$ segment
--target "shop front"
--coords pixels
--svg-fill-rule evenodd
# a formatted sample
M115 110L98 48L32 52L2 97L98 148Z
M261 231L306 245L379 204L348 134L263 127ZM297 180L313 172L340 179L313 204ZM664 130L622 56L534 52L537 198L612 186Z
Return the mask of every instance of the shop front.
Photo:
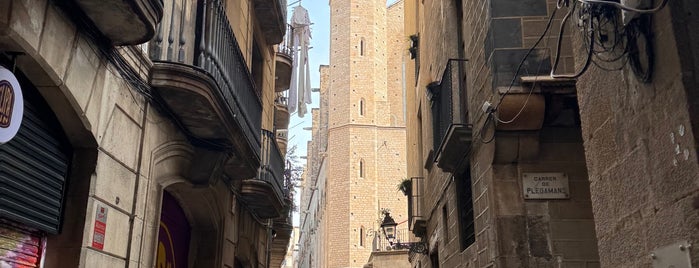
M165 190L163 194L161 216L159 227L157 253L156 268L184 268L189 267L188 260L191 229L190 225L183 210L175 198Z
M47 235L59 234L61 228L67 180L72 154L71 148L60 125L53 112L30 82L20 73L14 73L7 69L0 67L0 267L40 267L45 248Z

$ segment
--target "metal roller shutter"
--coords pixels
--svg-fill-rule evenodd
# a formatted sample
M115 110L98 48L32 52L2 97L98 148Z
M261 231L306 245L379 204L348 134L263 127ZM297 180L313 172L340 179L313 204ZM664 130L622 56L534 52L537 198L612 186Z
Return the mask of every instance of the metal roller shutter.
M60 227L67 173L71 154L61 128L48 106L34 89L26 88L27 83L23 83L24 89L25 104L23 121L17 136L9 142L0 146L0 218L6 218L49 233L58 233Z

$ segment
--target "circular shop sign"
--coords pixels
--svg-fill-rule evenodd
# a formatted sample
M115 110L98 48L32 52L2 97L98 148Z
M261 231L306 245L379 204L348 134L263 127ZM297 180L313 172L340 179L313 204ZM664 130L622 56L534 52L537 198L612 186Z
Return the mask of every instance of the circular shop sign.
M21 89L19 83L13 73L6 68L0 67L0 144L6 143L12 139L17 133L20 127L23 115L23 98Z

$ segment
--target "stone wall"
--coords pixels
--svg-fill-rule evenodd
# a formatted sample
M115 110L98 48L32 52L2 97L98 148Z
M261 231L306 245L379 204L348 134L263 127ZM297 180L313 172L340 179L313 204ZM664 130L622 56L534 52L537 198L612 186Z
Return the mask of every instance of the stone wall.
M410 152L408 162L423 165L425 170L410 169L409 176L425 176L425 186L422 216L427 218L427 233L423 239L429 246L429 255L421 255L412 262L413 266L431 267L430 256L434 256L441 267L554 267L559 264L568 267L597 267L598 261L584 154L579 125L571 124L553 127L548 125L527 131L498 131L492 142L488 141L494 131L492 124L482 129L487 115L479 109L486 100L497 105L501 93L507 88L522 57L542 32L548 18L555 9L555 2L543 1L463 1L461 27L455 5L458 1L413 1L412 6L406 9L406 17L416 10L418 15L416 29L420 36L419 65L414 104L409 106L408 116L416 120L416 124L409 125L409 145L416 145L422 151ZM433 136L430 103L425 93L427 84L440 80L448 59L459 57L463 54L467 59L462 93L466 93L468 107L460 107L468 112L470 122L473 126L473 147L466 157L469 161L460 170L470 169L470 178L443 172L428 157L434 153L432 144ZM529 172L562 172L570 178L570 197L559 200L534 200L524 199L522 176ZM469 224L459 219L457 182L464 179L471 185L475 231L475 243L463 249L461 241L461 224ZM547 73L551 65L550 53L556 35L552 34L549 38L544 38L539 48L528 59L520 75ZM564 61L560 70L566 70L573 65L572 47L563 48ZM565 97L544 94L548 106L559 105L551 100ZM514 92L522 93L530 89L515 82ZM556 28L565 10L558 10L552 29ZM463 29L463 40L458 40L458 29Z
M408 256L408 251L404 250L396 250L394 251L382 251L372 252L370 257L368 263L363 266L365 268L384 268L405 267L409 267Z
M402 31L402 1L387 8L385 1L376 0L366 1L331 1L331 62L327 69L321 68L321 75L327 72L327 82L321 81L321 102L320 121L323 128L327 121L327 193L326 216L331 225L326 226L328 234L347 234L327 239L328 248L327 267L361 267L367 260L372 250L368 234L378 229L381 208L391 209L400 220L406 219L406 198L397 190L397 186L405 177L405 140L401 56L406 51L402 48L405 41ZM324 134L319 134L312 139L322 141ZM327 107L324 101L327 95ZM324 119L326 111L328 120ZM327 92L323 87L327 84Z
M697 227L696 198L698 173L695 126L697 113L690 109L696 101L696 95L689 93L695 91L696 84L685 78L697 70L682 61L691 61L696 50L696 42L689 43L692 37L682 30L687 26L687 14L692 6L696 11L696 3L679 2L668 6L653 15L654 56L655 68L651 83L643 84L627 66L623 70L608 72L592 66L578 81L578 97L591 189L592 202L599 242L600 261L603 267L650 267L652 260L649 256L653 250L680 241L697 241ZM576 53L576 65L579 69L585 55ZM582 48L582 39L576 37L573 47ZM692 253L693 265L699 265L699 255Z
M223 180L217 179L206 187L192 187L183 176L191 160L192 147L177 127L123 79L113 66L100 55L92 40L88 39L71 21L67 15L46 0L26 1L3 1L0 5L0 51L25 52L17 60L17 70L25 74L37 88L58 118L76 153L67 191L66 210L61 234L48 236L44 267L125 267L129 262L129 267L153 267L155 263L162 193L166 190L182 201L182 206L191 222L193 235L191 261L195 267L233 267L236 256L243 256L253 263L265 264L267 231L246 209L235 201L235 197ZM147 53L147 45L128 47L121 47L117 50L146 82L151 66ZM107 207L108 212L103 250L92 247L97 206ZM265 51L267 91L273 92L274 54ZM271 119L268 112L262 125L268 125ZM242 49L247 49L247 38L241 41ZM270 105L269 97L265 97L265 105Z

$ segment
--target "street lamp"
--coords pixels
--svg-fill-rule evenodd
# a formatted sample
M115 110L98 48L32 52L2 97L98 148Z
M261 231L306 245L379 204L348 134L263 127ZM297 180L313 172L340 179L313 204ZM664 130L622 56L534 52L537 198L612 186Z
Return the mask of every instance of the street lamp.
M426 243L422 242L401 242L396 236L396 228L397 224L393 218L391 217L389 212L384 212L384 218L381 224L381 228L386 237L392 249L408 249L412 253L427 254L428 252Z

